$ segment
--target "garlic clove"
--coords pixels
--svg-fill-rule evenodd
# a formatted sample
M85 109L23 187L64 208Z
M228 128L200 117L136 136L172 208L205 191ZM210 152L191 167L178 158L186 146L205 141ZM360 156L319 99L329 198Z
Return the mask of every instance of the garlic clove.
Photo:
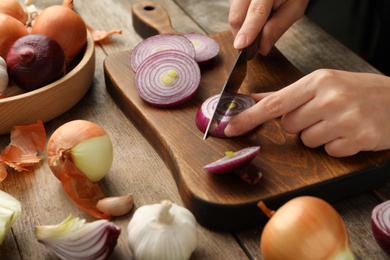
M118 197L108 197L98 201L97 206L96 204L97 209L101 211L102 212L108 212L113 216L119 216L123 215L127 213L132 209L133 205L133 197L130 193L129 195Z

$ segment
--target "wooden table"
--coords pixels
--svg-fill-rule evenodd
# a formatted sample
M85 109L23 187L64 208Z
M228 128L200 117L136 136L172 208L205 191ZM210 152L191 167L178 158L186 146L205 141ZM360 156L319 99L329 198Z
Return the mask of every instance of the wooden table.
M157 203L164 199L169 199L183 206L174 179L170 171L149 143L117 106L106 90L104 79L103 60L110 54L132 48L143 39L133 30L131 15L131 6L137 0L82 0L75 0L75 10L90 27L103 30L118 29L124 30L122 35L115 35L96 45L96 69L92 86L84 98L68 112L45 124L48 138L56 128L66 122L76 119L85 119L96 123L103 127L110 135L114 146L114 163L108 175L99 184L106 196L118 196L130 193L134 196L135 208L127 215L112 220L123 230L111 259L131 259L131 252L127 244L127 225L135 209L143 205ZM27 172L11 172L5 181L0 184L0 189L9 193L22 202L23 213L14 224L0 248L0 259L56 259L54 253L36 241L34 234L34 226L41 225L57 224L71 214L93 222L93 218L77 209L67 197L58 181L48 168L47 161L44 160ZM330 36L307 18L304 17L291 27L278 43L277 47L287 59L293 63L302 73L307 74L319 68L328 68L379 73L375 69ZM388 259L376 243L372 235L370 215L373 208L379 203L390 198L390 184L385 182L382 188L341 201L333 204L342 217L349 231L353 250L357 257L363 259ZM230 29L227 21L229 5L227 0L210 1L206 0L159 0L169 13L174 28L180 33L193 32L211 34L225 31ZM199 244L191 259L262 259L259 244L262 227L233 232L212 230L199 226ZM53 4L60 4L62 0L35 0L34 4L41 9ZM9 143L9 135L2 135L0 139L0 150L4 149Z

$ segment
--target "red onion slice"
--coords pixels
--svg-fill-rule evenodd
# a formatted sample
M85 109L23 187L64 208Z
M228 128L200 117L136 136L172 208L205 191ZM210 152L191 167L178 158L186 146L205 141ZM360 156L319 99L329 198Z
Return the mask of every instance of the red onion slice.
M196 92L200 84L201 74L199 66L193 58L187 54L177 50L167 50L158 52L146 58L139 66L135 75L135 82L137 90L142 99L149 104L158 107L172 107L183 103L190 99Z
M206 35L195 33L188 33L183 35L188 38L193 44L194 45L196 54L195 58L198 63L201 64L205 63L215 58L218 54L220 50L220 47L218 43L212 38Z
M190 40L182 35L176 34L162 34L158 35L152 36L144 40L137 45L136 45L131 54L131 65L135 73L139 66L146 58L155 53L160 52L164 50L178 50L186 53L195 59L195 50L194 46Z
M227 93L221 101L226 106L231 106L226 112L224 116L221 112L223 111L217 110L214 118L216 122L210 126L210 135L216 137L226 138L226 135L224 134L224 130L232 118L243 111L252 106L256 103L254 99L246 95L238 93L236 94L231 94ZM212 96L203 102L196 115L195 122L199 130L204 133L206 129L219 98L220 94ZM227 102L231 100L232 95L235 96L233 102Z
M378 205L373 209L371 217L373 234L378 244L383 250L387 254L390 256L390 200L388 200Z

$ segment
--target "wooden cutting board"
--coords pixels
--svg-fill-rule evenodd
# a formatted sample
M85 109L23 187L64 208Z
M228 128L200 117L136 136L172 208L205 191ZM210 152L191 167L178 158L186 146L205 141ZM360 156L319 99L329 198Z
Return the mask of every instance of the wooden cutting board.
M108 55L104 63L106 88L117 104L151 143L172 172L184 204L193 212L199 223L208 228L229 230L246 228L264 223L266 217L256 205L261 199L271 208L275 209L293 197L301 195L315 195L331 202L361 193L382 186L388 179L388 175L390 152L363 152L347 158L334 158L327 155L323 148L311 149L304 146L297 135L287 134L282 130L279 119L272 120L259 127L251 134L243 137L228 139L221 139L213 137L203 140L203 133L198 130L194 121L198 109L204 100L213 95L219 93L234 63L237 52L232 46L233 38L230 31L211 35L220 45L220 53L214 60L201 68L202 77L200 87L196 95L187 103L171 109L156 108L144 103L138 94L134 82L134 75L130 63L131 50ZM248 64L248 75L239 91L243 93L271 91L280 89L303 76L277 49L273 49L267 57L257 56ZM224 156L225 151L235 151L250 146L262 146L258 156L253 160L250 170L262 172L263 176L257 185L249 185L234 174L214 175L204 170L203 166ZM145 38L158 33L178 33L172 28L168 14L159 4L152 2L141 2L133 6L133 23L137 32Z

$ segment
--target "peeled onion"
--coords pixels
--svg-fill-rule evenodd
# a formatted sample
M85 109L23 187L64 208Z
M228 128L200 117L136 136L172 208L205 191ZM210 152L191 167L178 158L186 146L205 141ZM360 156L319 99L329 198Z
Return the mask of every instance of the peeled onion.
M135 82L137 90L142 99L149 104L158 107L172 107L183 103L190 99L196 92L199 86L201 75L199 66L193 58L186 53L176 50L163 50L165 51L158 52L146 58L138 67L135 76Z
M182 35L176 34L161 34L159 35L152 36L144 40L137 45L135 47L132 51L131 56L131 65L135 73L136 72L141 63L148 57L153 54L166 50L178 50L188 54L193 58L195 58L195 49L193 45L190 40Z
M390 256L390 200L388 200L378 205L373 209L371 217L373 234L379 246Z
M108 172L111 167L113 159L113 149L111 141L104 129L97 125L91 122L83 120L75 120L64 124L57 129L51 136L48 142L46 154L50 168L55 176L56 176L60 181L65 159L69 159L91 182L95 183L102 179Z
M354 255L350 248L349 234L342 219L336 210L328 203L322 199L310 196L303 196L292 199L286 203L275 212L269 210L261 201L258 205L270 217L262 232L260 244L262 256L264 260L288 259L291 260L314 260L333 259L354 260Z
M196 55L195 57L196 61L200 64L204 64L213 59L217 56L220 50L220 47L217 41L206 35L195 33L188 33L183 35L190 40L193 44L195 48Z
M27 29L21 22L14 18L6 14L2 13L0 13L0 36L1 34L0 41L0 56L6 59L8 51L11 46L15 41L21 37L29 34L29 31Z
M229 93L225 93L222 98L220 102L225 106L229 107L225 114L221 114L222 110L216 110L213 120L215 120L210 127L210 135L215 137L226 138L226 135L224 134L224 130L232 118L243 111L252 106L256 103L254 99L246 95L238 93L236 94ZM217 94L205 100L199 109L196 116L195 121L196 125L201 132L205 132L208 124L215 108L217 104L220 94ZM231 102L231 98L234 96L233 102Z
M52 39L46 36L37 34L30 34L17 39L9 50L7 57L7 64L9 76L16 84L18 86L26 91L30 91L41 87L53 82L65 75L66 71L65 57L62 49L58 43Z

